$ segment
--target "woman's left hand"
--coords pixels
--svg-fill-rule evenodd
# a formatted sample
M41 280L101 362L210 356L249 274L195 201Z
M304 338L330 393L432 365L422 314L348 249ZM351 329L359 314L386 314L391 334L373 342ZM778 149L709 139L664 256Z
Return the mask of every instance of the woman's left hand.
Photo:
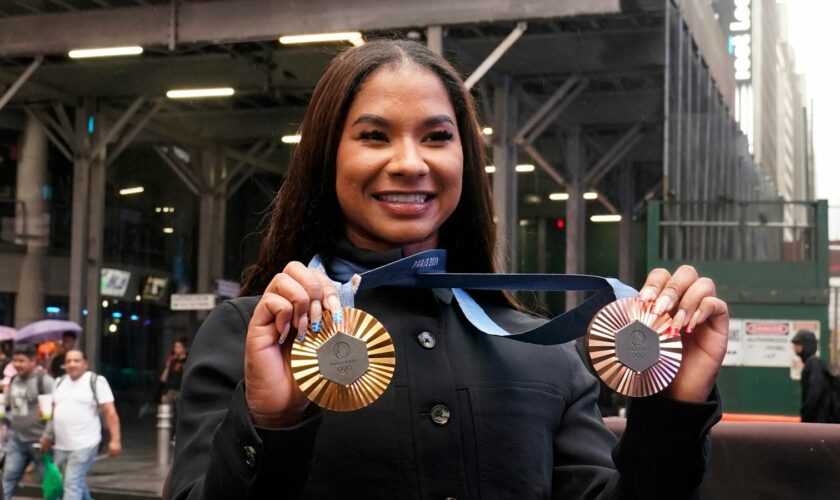
M728 304L717 298L714 282L708 278L700 277L692 266L682 265L672 276L667 270L659 268L651 271L640 293L640 299L655 302L654 313L668 312L674 317L673 327L681 333L683 348L681 367L675 379L664 393L677 400L696 402L706 401L714 385L726 352L729 327Z

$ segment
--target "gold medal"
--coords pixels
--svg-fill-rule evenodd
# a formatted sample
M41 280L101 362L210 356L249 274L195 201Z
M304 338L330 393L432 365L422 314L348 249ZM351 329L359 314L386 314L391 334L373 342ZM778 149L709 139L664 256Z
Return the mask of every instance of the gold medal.
M615 301L602 308L591 321L586 337L586 343L589 360L600 379L613 390L630 397L646 397L662 391L673 381L679 369L682 356L682 344L679 332L672 331L672 318L666 313L658 315L652 312L654 304L634 297Z
M343 307L341 318L332 318L325 313L320 331L314 332L310 327L304 340L294 340L291 356L291 369L298 386L308 399L325 409L344 412L357 410L366 407L380 397L386 390L392 378L395 365L394 347L390 336L382 324L373 316L359 309Z

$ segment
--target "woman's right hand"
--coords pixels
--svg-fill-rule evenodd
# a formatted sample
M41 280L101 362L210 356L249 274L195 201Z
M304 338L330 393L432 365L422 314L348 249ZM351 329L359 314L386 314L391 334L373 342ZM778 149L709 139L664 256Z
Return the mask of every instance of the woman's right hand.
M290 369L291 348L296 334L305 333L311 322L320 321L323 310L339 312L341 307L338 293L329 278L317 269L309 269L300 262L291 262L272 279L258 303L248 326L244 364L246 401L255 425L274 428L290 426L300 422L309 401L297 386Z

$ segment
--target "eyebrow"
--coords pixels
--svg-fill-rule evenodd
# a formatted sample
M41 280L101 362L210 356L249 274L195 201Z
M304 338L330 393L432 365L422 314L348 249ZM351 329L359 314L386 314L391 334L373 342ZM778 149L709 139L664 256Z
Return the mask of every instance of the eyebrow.
M382 116L371 114L362 114L353 122L353 126L363 123L368 123L384 127L389 126L389 121ZM423 126L430 127L445 123L456 125L448 115L435 115L425 119L423 122Z

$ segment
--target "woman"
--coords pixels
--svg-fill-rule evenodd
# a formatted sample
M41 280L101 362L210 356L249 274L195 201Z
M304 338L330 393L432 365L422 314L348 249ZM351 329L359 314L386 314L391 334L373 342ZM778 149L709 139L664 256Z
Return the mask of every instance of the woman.
M447 249L449 272L494 272L494 227L481 138L472 100L451 66L419 44L399 41L377 41L344 52L332 62L316 88L301 127L302 140L295 151L286 182L276 198L258 262L248 270L242 296L215 309L198 332L186 370L171 493L174 498L527 498L564 497L679 498L693 494L705 468L708 430L720 414L712 389L725 351L728 322L726 305L714 297L714 285L685 266L671 276L664 269L651 272L641 296L676 315L675 322L694 332L685 339L683 367L666 395L639 400L631 406L627 430L620 445L604 426L597 408L597 384L570 345L536 346L480 333L466 320L448 291L383 287L358 292L354 304L378 318L392 335L398 360L394 377L385 395L365 409L347 413L328 412L308 403L289 374L290 338L341 305L332 280L344 282L357 273L430 248ZM543 323L521 312L501 293L475 296L489 316L513 332ZM324 260L327 275L304 265L317 253Z
M181 389L183 374L188 354L188 340L185 338L179 338L173 342L171 355L167 358L166 365L160 377L160 381L162 386L161 404L173 404Z

